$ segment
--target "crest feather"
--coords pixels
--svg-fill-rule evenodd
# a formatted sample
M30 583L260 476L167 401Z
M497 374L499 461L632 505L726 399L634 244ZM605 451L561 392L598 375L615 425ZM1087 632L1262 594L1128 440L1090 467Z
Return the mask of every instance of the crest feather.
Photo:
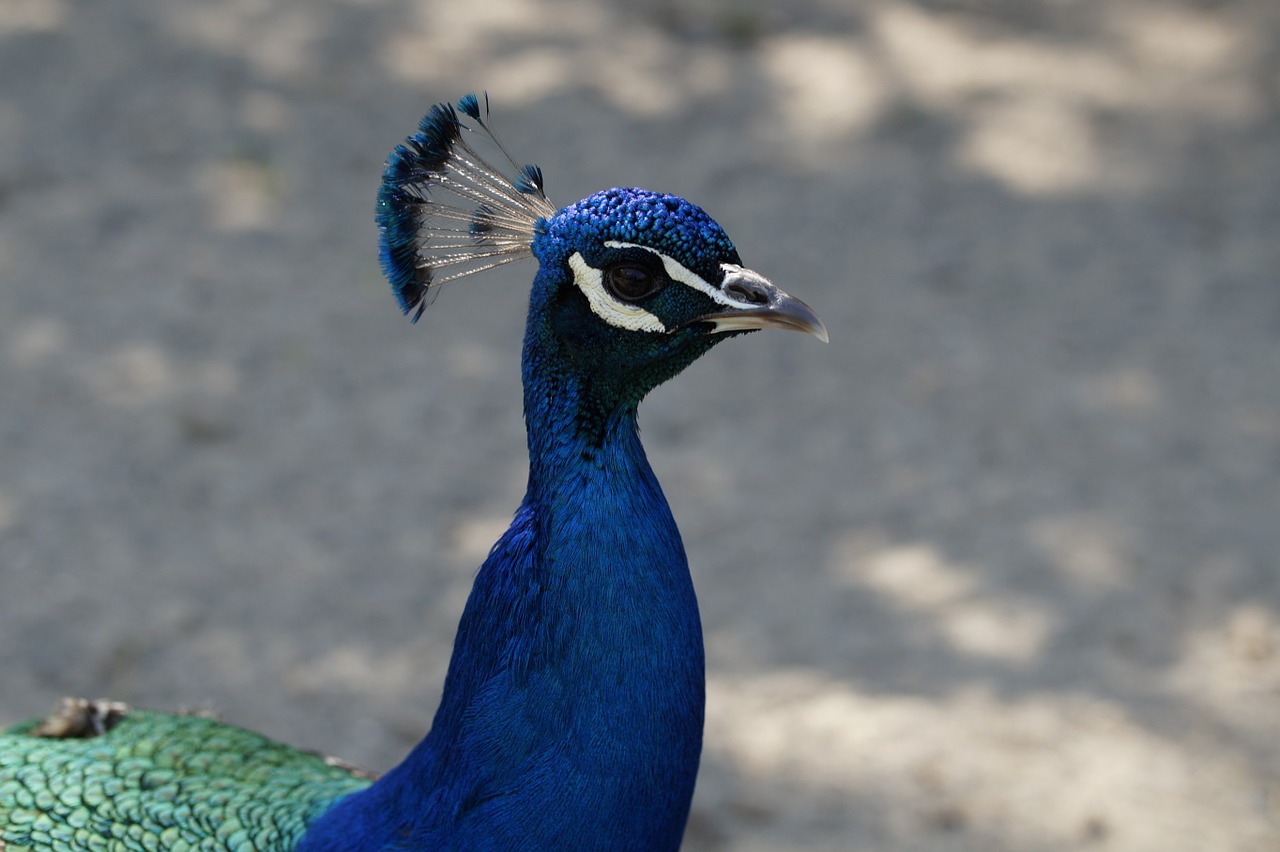
M535 165L518 165L490 130L487 93L482 106L476 94L468 94L454 105L443 103L433 106L422 119L416 132L395 148L387 160L377 200L376 218L380 234L380 264L404 312L416 322L439 287L448 281L528 257L537 222L556 213L543 190L542 171ZM508 162L517 176L509 178L479 155L467 140L478 129Z

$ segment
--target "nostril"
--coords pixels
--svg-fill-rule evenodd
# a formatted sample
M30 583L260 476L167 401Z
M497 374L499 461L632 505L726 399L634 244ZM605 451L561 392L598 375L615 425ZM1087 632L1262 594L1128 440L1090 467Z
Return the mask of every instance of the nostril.
M753 304L768 304L769 300L768 290L750 279L739 279L725 282L722 291L727 295L737 301Z

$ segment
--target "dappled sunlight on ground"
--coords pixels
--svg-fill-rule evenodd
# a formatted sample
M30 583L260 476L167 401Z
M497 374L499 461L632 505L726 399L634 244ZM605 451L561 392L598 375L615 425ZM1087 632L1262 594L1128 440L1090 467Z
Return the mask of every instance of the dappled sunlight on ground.
M1273 830L1252 789L1254 771L1245 755L1234 753L1208 728L1186 738L1152 730L1128 714L1123 705L1080 692L1040 692L1010 700L978 685L937 697L879 694L829 680L818 671L779 671L756 679L711 678L708 749L713 758L730 760L743 776L711 794L730 813L735 801L758 799L768 808L768 788L777 785L797 787L801 801L844 801L852 811L892 808L896 816L883 827L882 848L910 847L914 836L969 835L962 848L1055 849L1100 842L1117 848L1174 850L1263 849Z
M1274 601L1240 603L1225 612L1221 621L1201 627L1185 637L1179 658L1167 676L1171 688L1188 700L1204 705L1233 723L1245 724L1261 732L1269 730L1274 722L1274 697L1280 690L1280 617Z
M840 582L861 584L879 594L885 606L894 607L921 618L923 628L939 633L958 653L1025 663L1037 660L1054 623L1050 611L1031 600L982 589L979 577L964 565L949 564L936 549L926 544L884 545L867 541L865 536L854 534L838 543L835 570Z

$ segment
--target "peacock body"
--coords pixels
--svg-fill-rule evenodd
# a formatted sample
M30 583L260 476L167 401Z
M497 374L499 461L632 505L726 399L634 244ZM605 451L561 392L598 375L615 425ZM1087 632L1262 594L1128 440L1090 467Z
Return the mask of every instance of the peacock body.
M435 106L387 162L377 208L383 268L405 312L417 319L441 283L531 255L538 259L521 358L530 465L527 490L515 517L480 569L459 626L443 693L430 732L398 766L378 779L211 719L136 711L108 703L71 702L56 717L0 733L0 850L320 850L677 849L687 820L701 750L704 704L704 655L697 604L680 534L639 440L635 416L642 397L726 338L769 326L826 335L813 311L746 267L723 230L701 209L678 197L625 187L606 190L558 210L547 201L537 167L515 165L511 181L475 151L472 140L490 140L487 105L468 95L455 106Z

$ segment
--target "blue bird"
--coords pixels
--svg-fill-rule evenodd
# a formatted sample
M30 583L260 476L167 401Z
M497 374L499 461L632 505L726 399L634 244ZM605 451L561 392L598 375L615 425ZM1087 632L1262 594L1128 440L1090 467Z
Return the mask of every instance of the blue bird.
M673 850L679 847L689 811L702 745L705 683L703 642L697 603L679 531L638 438L636 416L641 398L724 339L767 327L827 335L815 312L746 266L724 231L702 209L679 197L627 187L605 190L558 210L546 198L540 169L513 161L490 131L488 101L469 94L455 105L437 104L388 159L377 201L382 267L403 310L416 321L443 283L533 255L537 260L521 357L530 469L525 497L477 575L460 623L441 700L429 733L400 764L378 779L207 718L152 713L109 702L67 701L58 714L0 733L0 850L205 849L371 852L375 850ZM497 149L511 168L497 168L476 151L481 144Z

